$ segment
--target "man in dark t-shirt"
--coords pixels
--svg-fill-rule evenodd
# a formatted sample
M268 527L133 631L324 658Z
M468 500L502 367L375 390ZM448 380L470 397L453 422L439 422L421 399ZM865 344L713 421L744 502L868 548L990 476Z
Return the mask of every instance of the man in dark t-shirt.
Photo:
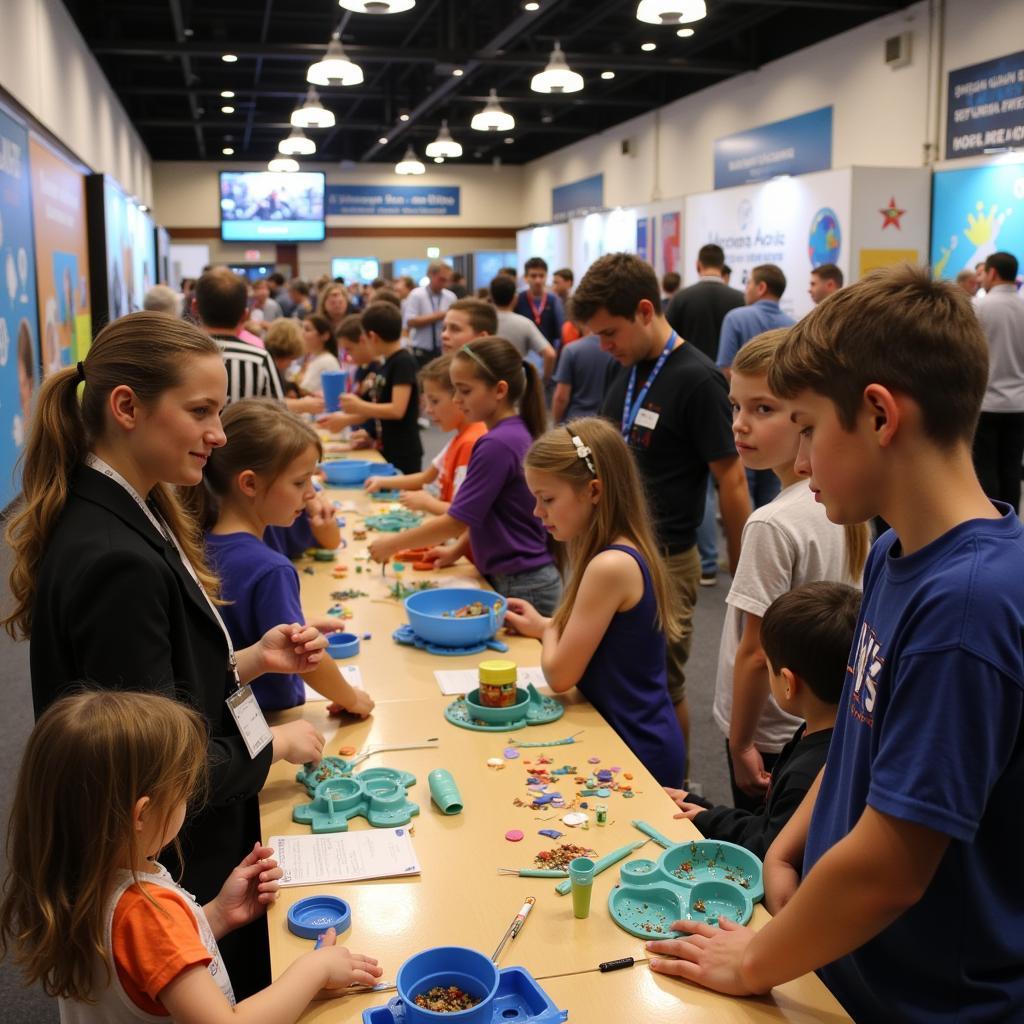
M675 332L661 313L658 279L650 265L631 254L619 253L603 256L589 268L574 296L574 314L622 367L609 389L601 412L619 426L638 463L652 511L659 545L681 608L682 639L668 646L669 690L688 742L689 718L685 695L684 665L688 657L700 568L695 535L703 516L709 470L718 483L731 567L738 561L741 532L750 510L745 476L734 446L726 382L709 359Z

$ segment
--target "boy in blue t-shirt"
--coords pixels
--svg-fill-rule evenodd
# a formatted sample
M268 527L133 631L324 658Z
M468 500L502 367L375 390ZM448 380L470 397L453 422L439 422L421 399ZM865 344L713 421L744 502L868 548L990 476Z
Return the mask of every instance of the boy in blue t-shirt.
M831 297L791 330L768 374L772 391L788 400L803 437L798 459L831 521L856 524L879 514L894 528L876 543L866 567L863 603L837 722L823 775L765 856L766 904L777 916L757 933L722 920L722 928L681 921L671 927L704 936L699 948L686 940L650 943L648 949L680 956L651 966L732 994L754 994L814 969L857 1021L1024 1021L1024 890L1019 863L1024 842L1024 664L1024 529L1014 510L986 499L972 468L971 443L987 381L987 343L965 294L906 265L872 275Z

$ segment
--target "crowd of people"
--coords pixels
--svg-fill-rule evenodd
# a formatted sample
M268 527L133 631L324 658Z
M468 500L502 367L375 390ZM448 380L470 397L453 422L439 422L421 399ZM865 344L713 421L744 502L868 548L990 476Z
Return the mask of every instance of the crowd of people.
M22 506L7 529L14 556L7 630L30 640L36 725L17 787L0 940L73 1020L220 1019L237 998L240 1019L295 1020L315 993L379 979L377 961L326 941L270 985L264 913L282 874L261 842L256 797L274 760L317 761L324 737L303 721L268 729L261 712L302 704L305 680L341 710L365 717L375 705L322 656L331 623L305 620L292 556L311 546L337 547L338 530L316 478L323 428L380 451L400 475L369 478L366 489L399 488L405 506L430 513L418 527L373 539L368 553L382 564L407 547L441 567L466 557L508 604L507 627L538 642L541 667L553 692L581 691L705 837L742 844L765 860L765 903L776 916L757 933L732 923L675 922L684 938L648 943L652 969L744 996L815 970L856 1020L1013 1019L1024 1014L1024 934L1015 860L1024 832L1017 803L1024 780L1024 533L1018 515L1024 431L1024 310L1010 253L987 258L982 301L909 265L874 273L846 287L837 266L816 266L808 283L815 310L797 323L779 305L789 283L777 265L751 267L742 293L729 287L723 250L704 245L690 287L626 252L601 256L579 280L535 257L492 280L485 296L457 295L443 260L429 265L426 283L379 281L356 294L341 281L246 281L215 266L157 311L130 314L103 328L83 362L48 376L38 395L24 462ZM730 581L714 686L714 716L728 758L733 802L714 806L692 784L687 667L699 589L719 574L719 515ZM452 437L424 468L420 415ZM338 410L325 409L323 374L351 370ZM986 894L963 911L964 891ZM82 679L100 692L73 693Z

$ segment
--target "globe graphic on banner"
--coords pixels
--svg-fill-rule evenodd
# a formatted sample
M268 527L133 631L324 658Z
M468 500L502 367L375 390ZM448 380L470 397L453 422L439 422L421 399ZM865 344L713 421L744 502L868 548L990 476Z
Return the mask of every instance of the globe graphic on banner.
M827 263L837 263L841 246L841 231L838 217L832 209L826 207L819 210L812 219L809 235L808 252L812 268Z

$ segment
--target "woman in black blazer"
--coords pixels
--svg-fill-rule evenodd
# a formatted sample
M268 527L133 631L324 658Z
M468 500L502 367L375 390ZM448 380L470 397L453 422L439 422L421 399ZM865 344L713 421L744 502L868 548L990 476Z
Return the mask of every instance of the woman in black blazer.
M216 594L216 580L205 568L198 531L179 505L173 487L199 484L209 452L225 442L218 415L226 400L226 374L219 349L210 338L183 320L138 312L109 324L97 337L85 361L49 377L41 388L23 463L23 506L7 530L16 557L10 584L17 607L4 623L11 635L29 637L33 701L37 717L57 696L78 685L157 692L185 702L204 715L210 731L208 800L181 832L183 883L203 904L215 896L230 872L261 838L257 796L273 760L285 758L296 763L320 758L324 738L302 721L271 729L272 741L252 758L225 703L239 685L265 672L307 672L319 661L324 642L317 631L297 624L277 626L251 647L231 654L229 641L209 594ZM264 920L222 939L221 948L239 999L270 982ZM170 849L162 857L173 874L181 865Z

